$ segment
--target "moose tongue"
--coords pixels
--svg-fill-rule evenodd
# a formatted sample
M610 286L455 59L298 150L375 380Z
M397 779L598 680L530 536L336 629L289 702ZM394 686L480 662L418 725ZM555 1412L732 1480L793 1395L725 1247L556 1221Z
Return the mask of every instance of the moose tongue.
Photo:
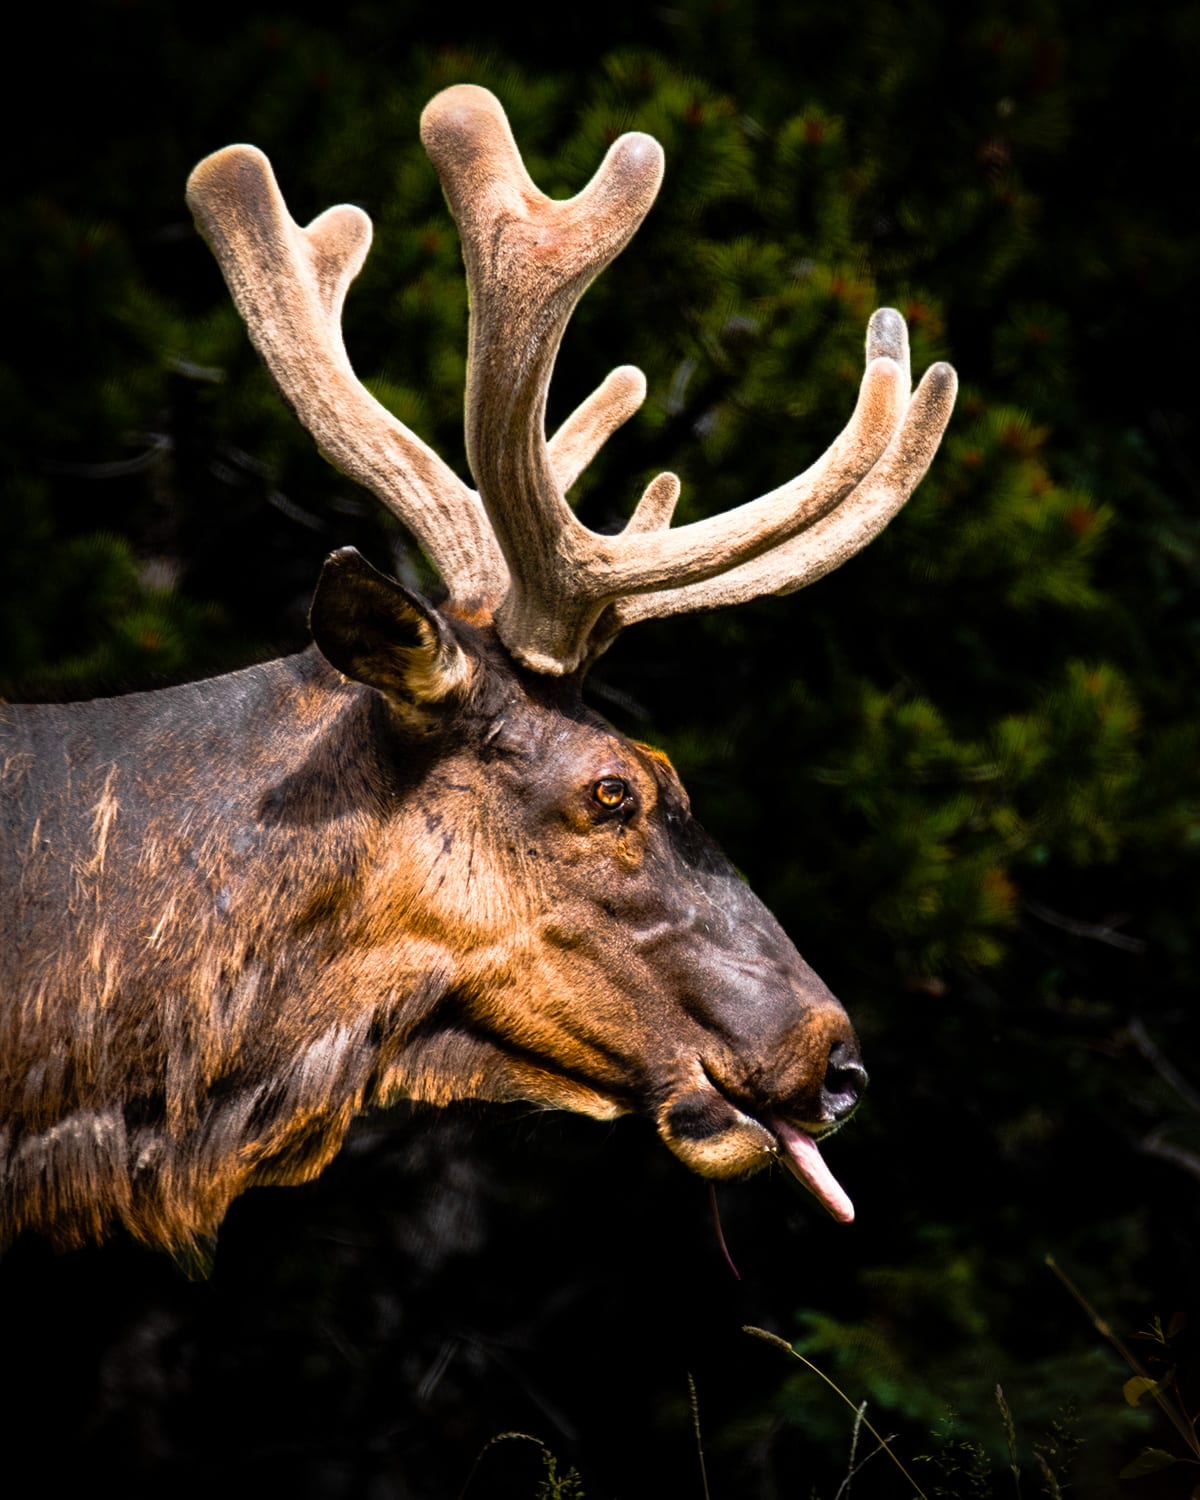
M848 1223L854 1220L854 1208L846 1193L826 1165L813 1138L781 1121L775 1120L773 1125L782 1150L782 1158L786 1167L799 1182L818 1199L831 1215L840 1222Z

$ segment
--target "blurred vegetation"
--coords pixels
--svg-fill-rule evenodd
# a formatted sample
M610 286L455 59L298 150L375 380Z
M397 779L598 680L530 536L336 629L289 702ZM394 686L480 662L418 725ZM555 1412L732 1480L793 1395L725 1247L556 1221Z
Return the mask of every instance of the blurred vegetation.
M39 14L30 58L36 100L11 127L0 281L6 336L0 365L0 693L55 699L132 690L231 668L305 644L304 612L323 554L355 542L380 564L435 583L378 505L326 467L256 362L181 195L190 166L229 140L252 140L270 155L295 215L304 221L335 200L362 203L376 222L375 248L345 311L347 347L374 392L461 470L466 301L458 244L416 132L420 107L438 87L471 80L494 88L508 111L533 176L549 192L577 191L621 130L655 134L668 154L660 204L569 329L552 392L553 423L618 362L645 370L651 398L578 485L581 515L600 530L616 525L646 476L665 466L684 478L681 519L737 505L803 468L839 429L856 388L865 322L877 304L907 316L918 372L935 358L956 363L960 404L929 478L889 531L848 567L796 598L637 628L593 673L593 698L620 726L671 750L703 819L845 1001L867 1049L872 1096L828 1154L861 1213L852 1230L818 1222L776 1180L722 1187L721 1211L740 1283L715 1248L706 1194L637 1122L533 1121L517 1110L379 1121L311 1188L257 1194L236 1207L206 1283L123 1246L62 1260L23 1244L0 1267L9 1452L36 1454L50 1489L98 1475L130 1495L205 1493L232 1474L293 1496L702 1495L688 1375L693 1377L711 1495L843 1497L850 1471L870 1454L853 1413L809 1372L741 1332L747 1322L780 1334L852 1398L890 1439L927 1495L1192 1495L1200 1474L1176 1427L1048 1269L1048 1252L1144 1361L1144 1376L1192 1413L1199 1398L1200 1052L1195 1017L1200 856L1200 510L1189 289L1198 263L1196 74L1200 13L1185 1L1101 13L1074 0L954 7L714 0L522 25L493 11L352 3L334 19L318 7L112 1ZM883 1453L853 1473L853 1496L911 1492Z

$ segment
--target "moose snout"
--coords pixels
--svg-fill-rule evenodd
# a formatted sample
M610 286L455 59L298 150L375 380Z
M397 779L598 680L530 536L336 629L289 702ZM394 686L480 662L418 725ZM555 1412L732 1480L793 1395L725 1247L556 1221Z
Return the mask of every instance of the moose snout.
M868 1082L868 1076L861 1060L856 1040L843 1038L834 1041L829 1050L820 1097L822 1119L832 1124L838 1124L848 1118L856 1108Z
M868 1082L855 1033L840 1005L830 996L826 1004L813 1008L775 1050L773 1061L760 1076L757 1085L763 1096L761 1112L768 1119L785 1120L818 1138L844 1123L856 1109Z

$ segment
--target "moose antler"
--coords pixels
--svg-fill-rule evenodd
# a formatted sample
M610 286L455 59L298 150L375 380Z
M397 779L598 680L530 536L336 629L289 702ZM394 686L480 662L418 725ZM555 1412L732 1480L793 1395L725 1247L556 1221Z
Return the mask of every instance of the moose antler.
M221 266L254 342L282 390L331 461L379 495L424 545L458 606L487 604L506 648L535 671L568 673L599 652L622 626L637 620L795 590L841 564L884 527L924 475L949 418L957 382L949 365L934 365L912 394L904 319L888 308L875 313L868 328L866 367L854 412L842 433L812 467L783 486L724 514L673 529L668 524L680 488L675 475L661 474L648 486L623 533L608 537L589 530L571 511L564 494L610 434L642 404L645 380L632 366L616 369L548 442L543 431L547 390L566 322L586 287L629 241L654 200L662 177L662 151L648 135L627 134L614 143L591 183L572 200L551 201L529 179L500 104L484 89L462 84L437 95L422 115L422 139L437 170L462 237L471 305L465 436L478 495L362 388L349 366L338 325L345 292L364 261L372 232L366 215L349 205L328 210L304 230L292 221L264 156L248 146L230 147L199 164L189 182L188 201Z
M346 354L339 322L347 289L365 262L372 238L371 220L352 204L332 207L303 229L292 220L265 154L250 145L233 145L199 162L188 180L187 200L198 226L216 256L253 343L286 399L331 463L379 497L423 543L453 597L464 601L502 597L507 585L506 570L479 499L436 454L380 404L355 377Z

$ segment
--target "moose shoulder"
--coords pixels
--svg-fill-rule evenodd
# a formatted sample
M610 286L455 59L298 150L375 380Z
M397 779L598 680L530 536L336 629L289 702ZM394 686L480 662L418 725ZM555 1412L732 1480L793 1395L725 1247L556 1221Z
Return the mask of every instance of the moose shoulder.
M860 399L846 429L808 473L727 514L672 529L676 478L653 480L619 537L593 534L570 511L563 494L645 392L639 371L617 369L549 441L543 436L546 389L565 323L584 288L633 235L659 187L662 153L643 135L616 141L590 186L568 203L547 200L528 179L497 101L465 85L437 96L421 128L461 232L472 302L466 424L473 491L367 393L351 372L339 334L340 305L369 248L370 221L348 206L297 227L260 152L233 146L199 164L188 197L264 361L323 451L398 514L441 572L449 597L438 609L343 549L328 560L311 608L313 646L301 655L187 687L82 705L0 709L5 838L0 855L0 1236L31 1228L73 1245L122 1227L149 1243L183 1249L215 1230L233 1197L253 1184L305 1181L330 1161L356 1113L397 1100L523 1100L603 1118L644 1111L680 1160L709 1177L746 1173L778 1158L841 1220L853 1212L815 1144L852 1112L865 1076L847 1016L699 825L666 757L615 732L580 697L587 666L628 623L795 589L839 565L886 525L927 469L953 405L954 373L937 365L911 393L904 322L888 309L872 317Z

